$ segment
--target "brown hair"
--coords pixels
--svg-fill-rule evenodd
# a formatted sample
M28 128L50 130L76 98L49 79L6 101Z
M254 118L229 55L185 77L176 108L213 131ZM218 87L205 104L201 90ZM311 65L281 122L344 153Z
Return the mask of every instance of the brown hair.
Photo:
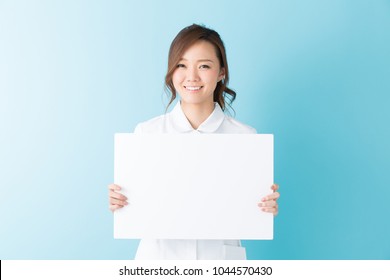
M226 100L227 98L227 103L231 108L231 103L236 99L236 92L227 87L229 80L229 74L225 48L222 40L217 32L213 30L197 24L193 24L181 30L172 42L170 47L168 59L168 69L165 78L165 87L171 94L171 98L167 106L167 109L175 99L177 94L173 84L172 77L174 72L177 68L177 65L181 59L185 51L197 41L202 40L209 42L215 47L217 56L220 63L220 67L225 69L225 78L218 82L213 95L214 102L217 102L224 111L226 107Z

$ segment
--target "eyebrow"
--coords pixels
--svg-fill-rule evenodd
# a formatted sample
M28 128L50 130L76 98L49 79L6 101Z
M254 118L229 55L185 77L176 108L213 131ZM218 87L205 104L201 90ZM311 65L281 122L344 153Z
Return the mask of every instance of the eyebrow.
M209 62L214 63L214 61L210 59L199 59L201 60L197 60L197 62ZM184 61L182 60L187 61L189 61L187 59L183 58L181 58L180 61Z

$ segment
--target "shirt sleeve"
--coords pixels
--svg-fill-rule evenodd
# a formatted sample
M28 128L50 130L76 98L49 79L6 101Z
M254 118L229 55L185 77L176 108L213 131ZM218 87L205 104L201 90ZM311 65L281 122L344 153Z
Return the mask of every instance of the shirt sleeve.
M249 133L256 134L257 134L257 130L255 128L251 127L249 128L251 128L251 132Z
M141 123L137 124L137 125L134 130L134 134L142 134L143 129L142 128L142 124Z

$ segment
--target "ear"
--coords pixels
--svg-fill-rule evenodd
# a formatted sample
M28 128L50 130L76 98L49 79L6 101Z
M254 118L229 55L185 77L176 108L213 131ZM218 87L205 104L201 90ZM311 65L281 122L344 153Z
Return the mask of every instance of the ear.
M222 81L221 80L225 78L225 69L223 66L220 71L220 73L218 77L218 82Z

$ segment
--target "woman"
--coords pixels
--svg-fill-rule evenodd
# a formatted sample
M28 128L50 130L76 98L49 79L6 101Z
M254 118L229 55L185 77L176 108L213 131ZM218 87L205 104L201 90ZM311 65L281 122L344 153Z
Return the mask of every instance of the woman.
M223 113L226 108L227 102L233 102L236 96L235 92L227 87L229 79L229 74L225 48L219 34L213 30L194 24L183 29L172 42L169 53L168 70L165 79L166 87L172 94L168 107L175 99L178 93L181 99L171 112L137 125L134 133L256 133L255 129L239 122ZM245 248L241 247L240 240L144 240L140 242L135 259L245 259ZM266 197L262 198L258 205L262 211L268 212L277 215L278 211L277 199L279 198L278 187L275 183L271 188L274 192ZM109 187L109 196L110 210L114 211L127 205L127 198L120 193L121 187L111 183Z

